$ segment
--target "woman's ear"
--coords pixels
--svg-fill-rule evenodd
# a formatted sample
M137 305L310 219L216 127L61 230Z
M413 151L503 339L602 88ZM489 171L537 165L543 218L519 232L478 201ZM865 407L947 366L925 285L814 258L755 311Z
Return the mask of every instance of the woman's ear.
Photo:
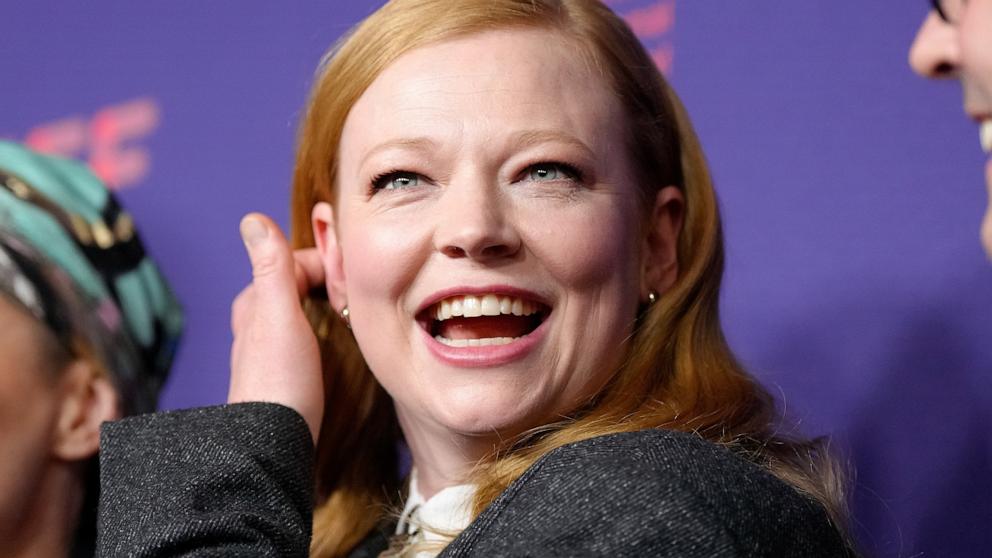
M100 426L104 422L118 419L121 415L117 393L110 380L98 372L90 362L85 359L80 358L71 362L63 371L59 379L61 396L53 441L52 452L57 458L67 461L77 461L86 459L96 454L99 447Z
M333 207L328 202L319 202L312 208L311 221L316 245L325 269L325 281L329 299L333 308L339 313L347 306L347 299L344 274L341 253L338 241L336 226Z
M643 250L643 262L641 292L642 301L646 301L650 292L658 294L666 292L675 282L678 277L678 241L683 222L684 210L684 197L682 192L677 186L667 186L660 189L655 197L654 205L646 223Z

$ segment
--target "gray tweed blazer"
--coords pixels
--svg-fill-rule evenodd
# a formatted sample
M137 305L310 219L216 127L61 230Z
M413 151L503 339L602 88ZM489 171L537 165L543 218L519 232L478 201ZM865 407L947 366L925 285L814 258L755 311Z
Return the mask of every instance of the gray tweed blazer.
M604 436L566 446L547 454L519 478L442 553L444 557L499 556L825 557L854 555L819 505L753 464L694 435L658 430ZM312 518L312 444L303 418L290 409L275 404L251 403L139 416L104 425L101 441L101 493L98 522L98 555L111 557L307 556ZM386 545L385 535L375 532L353 551L352 557L376 556Z

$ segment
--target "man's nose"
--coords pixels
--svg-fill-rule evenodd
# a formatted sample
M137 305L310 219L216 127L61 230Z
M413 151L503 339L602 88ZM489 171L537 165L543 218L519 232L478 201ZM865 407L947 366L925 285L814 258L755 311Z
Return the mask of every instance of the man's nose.
M933 79L950 78L956 78L960 61L960 50L957 29L954 25L945 22L936 12L931 11L922 24L910 49L909 56L909 62L914 71L924 77Z

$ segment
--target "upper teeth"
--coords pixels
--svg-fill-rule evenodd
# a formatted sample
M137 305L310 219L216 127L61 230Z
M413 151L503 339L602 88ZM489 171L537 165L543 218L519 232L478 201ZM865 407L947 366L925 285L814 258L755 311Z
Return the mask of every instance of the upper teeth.
M539 304L516 297L501 295L487 294L482 296L469 295L449 297L435 304L433 311L436 320L445 320L452 317L465 317L496 316L501 314L523 316L534 314L539 311Z
M980 139L983 150L987 153L992 153L992 119L985 119L980 126Z

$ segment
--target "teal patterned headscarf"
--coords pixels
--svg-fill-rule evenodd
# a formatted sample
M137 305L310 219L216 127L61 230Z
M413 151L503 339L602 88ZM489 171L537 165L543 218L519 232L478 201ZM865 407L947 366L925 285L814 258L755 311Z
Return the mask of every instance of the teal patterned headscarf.
M80 163L36 153L16 143L0 141L0 293L22 306L46 325L70 351L74 340L82 342L107 369L120 394L125 414L153 411L174 355L183 322L182 310L155 264L147 257L132 220L104 185Z

